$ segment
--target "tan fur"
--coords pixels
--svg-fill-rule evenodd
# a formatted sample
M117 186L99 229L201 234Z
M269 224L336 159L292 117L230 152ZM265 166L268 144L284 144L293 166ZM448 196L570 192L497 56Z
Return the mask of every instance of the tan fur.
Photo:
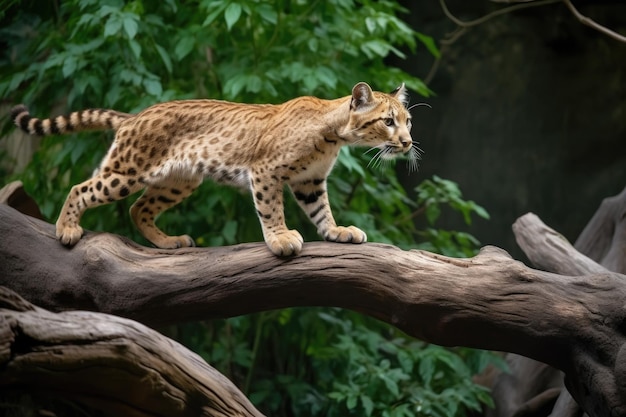
M73 187L62 209L56 226L57 236L64 245L74 245L81 238L83 231L79 224L82 213L88 208L112 202L144 189L144 193L131 208L132 219L145 237L160 248L193 247L194 242L190 236L168 236L155 225L156 215L186 198L207 177L251 190L266 242L273 254L284 256L301 253L303 240L299 232L286 228L283 209L283 185L288 184L300 205L325 239L330 241L359 243L367 241L365 233L354 226L337 226L332 215L326 191L326 179L343 144L378 147L392 157L411 151L410 115L406 109L404 85L389 94L373 92L367 84L359 83L353 89L352 95L334 100L324 100L313 97L300 97L279 105L262 105L242 104L213 100L193 100L173 101L154 105L135 115L108 110L86 110L45 120L33 118L24 106L16 106L12 112L14 123L30 134L47 135L93 129L116 129L115 140L94 176L90 179Z

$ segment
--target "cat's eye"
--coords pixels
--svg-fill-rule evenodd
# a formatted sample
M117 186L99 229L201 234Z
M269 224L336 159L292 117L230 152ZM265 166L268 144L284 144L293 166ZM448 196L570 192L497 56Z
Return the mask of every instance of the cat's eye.
M384 121L385 125L388 126L394 126L395 122L393 118L385 118Z

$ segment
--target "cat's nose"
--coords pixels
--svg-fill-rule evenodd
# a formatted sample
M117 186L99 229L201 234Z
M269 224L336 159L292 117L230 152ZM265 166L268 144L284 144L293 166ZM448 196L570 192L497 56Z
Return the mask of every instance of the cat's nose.
M412 144L412 142L411 138L404 137L400 137L400 142L403 148L410 148Z

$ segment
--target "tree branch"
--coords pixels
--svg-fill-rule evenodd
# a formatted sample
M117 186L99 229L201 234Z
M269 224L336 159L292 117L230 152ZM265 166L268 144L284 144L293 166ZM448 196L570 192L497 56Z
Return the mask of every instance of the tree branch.
M198 356L175 342L136 322L114 316L83 311L74 311L55 314L34 306L4 287L0 287L0 391L20 388L32 392L54 392L56 396L76 401L108 414L141 417L172 416L233 416L258 417L262 416L239 390L227 379Z
M579 12L570 0L562 0L566 6L571 12L581 23L594 29L618 41L626 43L626 37L618 33L613 31L606 27L597 23L589 17L585 16Z
M498 248L485 247L476 258L456 259L421 251L403 251L387 244L343 245L328 243L308 243L301 256L282 260L271 255L263 244L249 244L218 248L190 248L174 250L149 249L111 234L88 233L72 250L59 245L51 225L23 215L6 206L0 206L0 255L4 260L0 265L0 283L28 297L30 301L55 311L81 309L105 312L134 319L154 326L200 319L233 316L264 310L295 306L335 306L353 309L385 321L422 340L447 346L464 346L512 352L542 361L563 370L572 384L577 399L593 417L626 415L626 390L618 378L626 367L626 352L622 349L626 316L626 290L622 274L606 273L577 277L560 276L528 268Z
M538 217L531 213L522 216L514 223L513 228L517 242L534 265L548 271L562 274L577 275L610 271L626 273L626 264L623 259L626 230L626 188L621 194L605 199L577 240L576 245L577 250L561 235L544 224ZM496 409L487 411L487 417L496 417L525 412L528 403L539 404L551 410L550 417L576 417L583 413L569 392L562 388L562 377L560 372L541 363L515 354L507 354L506 359L512 371L511 374L499 374L492 386ZM550 393L551 397L555 390L561 391L555 404L543 393ZM590 255L593 260L577 251ZM596 260L605 266L597 264Z

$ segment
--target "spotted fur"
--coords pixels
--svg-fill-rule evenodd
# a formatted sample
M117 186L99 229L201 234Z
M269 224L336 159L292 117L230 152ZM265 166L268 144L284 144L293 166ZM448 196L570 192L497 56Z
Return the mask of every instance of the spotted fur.
M28 134L43 135L61 134L93 129L116 129L115 140L93 177L71 189L56 224L56 235L64 245L75 245L84 233L78 222L86 209L118 200L144 189L130 210L133 221L146 238L160 248L192 247L195 241L190 236L168 236L154 224L159 213L180 202L194 191L205 178L250 189L267 245L275 255L286 256L301 253L303 239L299 232L286 228L283 207L283 185L288 184L299 204L324 238L329 241L361 243L366 241L366 233L353 226L337 226L332 214L326 190L326 180L342 145L355 145L375 147L384 150L387 157L409 153L413 145L410 133L410 115L405 106L406 95L404 85L389 94L373 91L366 83L359 83L352 89L352 95L333 100L324 100L313 97L300 97L278 105L255 105L212 100L192 100L172 101L154 105L134 115L110 110L90 109L48 119L33 118L22 104L11 110L14 123Z

